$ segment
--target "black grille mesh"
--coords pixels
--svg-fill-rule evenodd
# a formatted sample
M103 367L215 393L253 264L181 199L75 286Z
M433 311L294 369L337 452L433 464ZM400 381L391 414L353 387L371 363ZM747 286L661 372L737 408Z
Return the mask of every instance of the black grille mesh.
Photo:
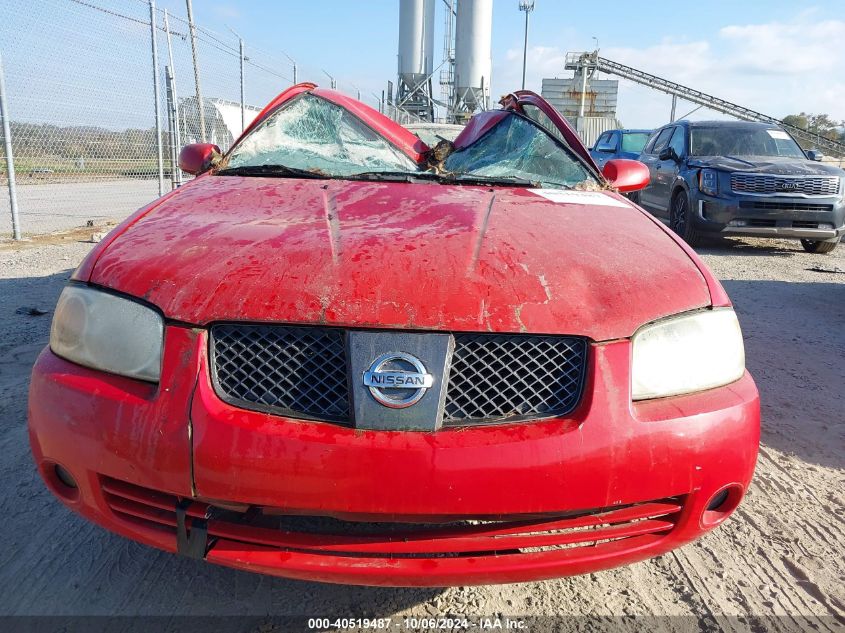
M313 328L267 325L222 324L211 328L212 363L215 388L224 401L245 408L278 413L291 416L349 424L350 415L344 330L336 328ZM480 334L456 334L443 421L447 427L508 420L513 421L567 414L573 410L580 400L585 375L587 349L586 340L575 337Z
M806 195L829 196L837 195L840 188L840 179L836 176L829 177L823 176L788 177L764 174L753 174L733 173L731 177L731 188L734 192L766 194L779 193L801 193Z
M582 391L586 362L586 342L581 338L541 336L469 334L455 335L455 346L446 398L444 417L444 425L456 425L508 419L512 420L566 414L577 405Z
M225 401L247 408L285 413L295 416L348 423L349 419L349 399L347 381L347 366L343 330L327 328L306 328L252 325L227 325L214 326L211 332L214 368L218 393Z

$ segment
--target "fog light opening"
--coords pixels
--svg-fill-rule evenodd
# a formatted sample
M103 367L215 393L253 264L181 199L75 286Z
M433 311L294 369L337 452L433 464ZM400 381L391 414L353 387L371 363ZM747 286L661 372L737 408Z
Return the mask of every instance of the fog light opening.
M65 468L60 465L56 464L54 467L55 474L57 478L62 484L71 489L76 490L78 486L74 478Z
M713 497L711 499L707 507L707 511L714 511L719 509L727 499L729 495L728 488L718 493Z
M52 492L65 502L71 503L77 501L80 493L77 482L75 478L68 469L52 461L45 461L42 465L42 469L45 481Z
M737 484L732 484L719 490L710 497L701 516L701 526L704 528L711 528L717 526L727 518L738 506L743 496L743 487Z

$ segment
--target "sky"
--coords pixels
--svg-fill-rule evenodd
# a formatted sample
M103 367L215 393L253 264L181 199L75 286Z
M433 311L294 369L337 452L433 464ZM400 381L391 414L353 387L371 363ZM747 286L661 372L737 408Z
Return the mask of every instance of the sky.
M600 3L566 0L536 0L529 36L527 88L540 91L543 77L568 76L563 60L567 51L592 50L597 42L602 56L779 118L798 112L826 113L841 121L845 114L845 0L759 0L691 2L604 0ZM4 0L0 5L0 44L13 119L62 124L100 125L114 129L149 126L154 117L148 0ZM246 68L246 102L263 106L292 80L291 57L297 61L299 79L329 85L328 72L338 81L338 88L375 105L388 80L396 81L399 0L193 0L195 20L205 31L199 52L204 96L239 100L238 33L244 40L249 63ZM518 11L518 0L494 0L492 96L496 97L521 87L524 14ZM654 127L668 121L672 97L621 80L617 116L626 127ZM156 0L157 6L170 11L178 91L181 97L193 93L193 72L185 18L186 0ZM435 66L441 62L444 10L443 0L436 0ZM166 38L158 33L159 64L167 64ZM684 115L696 106L680 101L677 114ZM701 109L690 118L715 118L714 113Z
M570 76L562 67L566 51L592 50L597 37L600 55L777 117L802 111L829 113L837 119L845 118L845 0L809 2L774 0L711 0L706 3L654 1L604 0L600 3L563 0L537 0L529 32L527 88L539 91L543 77ZM398 0L290 0L237 2L233 0L193 0L196 21L223 34L234 28L249 42L268 52L284 51L307 66L328 70L344 84L353 84L373 101L372 92L380 92L386 81L395 77L398 30ZM492 95L499 95L520 87L524 17L518 10L518 0L494 0ZM619 96L619 118L629 127L656 126L668 120L671 97L622 81ZM435 44L438 64L442 42L443 2L437 1ZM182 12L184 4L181 0L160 0L158 4ZM679 103L678 116L696 106ZM713 112L701 111L691 118L713 117ZM316 71L319 83L329 80Z

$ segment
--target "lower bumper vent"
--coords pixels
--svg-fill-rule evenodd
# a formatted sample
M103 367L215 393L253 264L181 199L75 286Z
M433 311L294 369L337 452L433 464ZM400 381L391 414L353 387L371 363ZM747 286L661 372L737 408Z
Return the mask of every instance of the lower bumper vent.
M135 532L171 533L175 545L177 534L177 506L184 514L188 529L200 523L207 532L208 557L220 546L225 550L273 549L278 551L299 552L326 557L355 557L364 559L441 558L507 556L525 556L539 552L585 547L619 546L621 542L646 537L661 537L673 530L684 500L678 497L618 507L551 515L521 515L499 518L458 517L448 522L429 523L363 522L317 517L278 515L273 509L252 507L235 510L184 500L175 496L103 477L102 489L109 508L115 516Z

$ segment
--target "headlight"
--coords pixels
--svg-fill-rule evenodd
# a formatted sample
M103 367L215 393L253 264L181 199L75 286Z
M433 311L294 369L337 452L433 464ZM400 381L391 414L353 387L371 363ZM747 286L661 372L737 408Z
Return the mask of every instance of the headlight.
M719 192L718 181L718 172L711 169L702 169L699 173L699 190L706 195L716 196Z
M55 311L50 338L50 347L55 354L78 364L111 373L153 382L159 381L163 338L163 319L157 312L134 301L83 286L69 285L62 292Z
M730 383L740 378L745 370L744 348L741 331L733 309L715 309L665 319L640 329L632 338L632 398L638 400L683 394L716 387Z

